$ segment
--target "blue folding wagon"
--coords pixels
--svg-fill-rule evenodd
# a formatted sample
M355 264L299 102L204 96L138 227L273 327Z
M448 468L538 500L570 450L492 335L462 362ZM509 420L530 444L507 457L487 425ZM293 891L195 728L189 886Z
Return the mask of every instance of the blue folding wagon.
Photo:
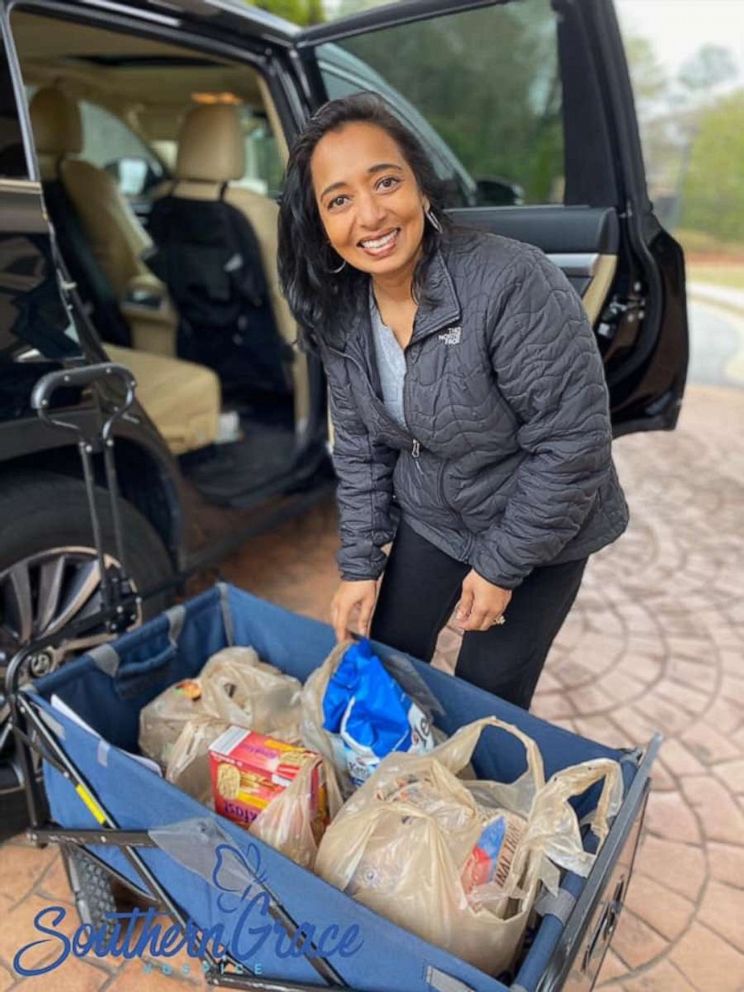
M538 742L548 776L557 770L592 758L612 758L622 763L625 797L587 879L566 873L557 896L541 896L514 974L491 976L383 918L179 790L141 760L137 746L140 710L171 684L196 675L214 652L231 645L251 645L261 658L302 681L327 657L335 642L330 626L292 613L231 586L220 584L31 684L17 685L22 659L17 657L8 670L8 693L31 818L30 838L37 844L60 843L83 928L77 949L84 954L126 947L135 954L145 951L167 969L174 949L186 950L210 984L266 992L296 992L326 988L373 992L526 992L591 989L618 921L630 876L650 785L649 771L660 741L657 737L644 749L614 750L545 722L465 682L377 644L382 661L412 666L436 699L446 700L447 711L434 720L447 735L475 719L493 715L515 725ZM524 772L524 751L513 737L496 728L487 728L472 759L478 777L509 783ZM140 909L140 935L125 934L116 916L119 882L174 920L170 930L156 929L153 910ZM574 802L580 822L594 809L599 793L597 785ZM34 773L34 752L42 758L43 790ZM592 851L594 836L585 830L585 846ZM13 965L25 967L23 955Z

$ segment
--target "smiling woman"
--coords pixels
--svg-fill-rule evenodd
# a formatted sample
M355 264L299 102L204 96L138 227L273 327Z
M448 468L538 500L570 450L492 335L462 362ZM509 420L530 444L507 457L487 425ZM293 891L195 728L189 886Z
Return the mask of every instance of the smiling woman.
M410 292L414 271L421 257L425 215L431 205L418 186L415 176L395 141L389 134L373 124L355 121L340 131L327 133L317 145L311 159L312 179L322 221L330 245L347 264L372 276L375 295L380 312L402 347L407 345L411 336L416 306Z
M299 320L301 337L312 348L317 328L324 327L325 337L335 335L329 314L352 313L374 274L376 292L388 273L400 284L422 288L424 271L436 247L436 238L442 214L441 185L419 141L373 95L363 95L325 105L322 121L317 114L295 146L294 155L302 166L287 169L282 202L299 206L290 218L287 209L280 213L279 267L288 301ZM347 104L364 110L364 115L346 120L343 109ZM330 107L341 110L339 127L332 126ZM424 223L424 212L428 210L429 223ZM343 272L343 279L330 278ZM304 264L311 257L316 264Z
M464 637L456 672L464 678L523 707L528 707L550 646L576 596L588 555L620 536L627 524L627 509L611 458L608 398L600 356L581 301L559 269L534 247L500 236L452 228L442 212L439 184L418 139L373 94L361 94L327 103L313 117L291 152L280 216L279 263L281 280L306 344L318 349L326 372L335 436L333 455L338 479L342 580L330 606L337 639L345 639L355 610L361 633L430 661L438 633L456 605ZM394 539L389 560L381 548Z

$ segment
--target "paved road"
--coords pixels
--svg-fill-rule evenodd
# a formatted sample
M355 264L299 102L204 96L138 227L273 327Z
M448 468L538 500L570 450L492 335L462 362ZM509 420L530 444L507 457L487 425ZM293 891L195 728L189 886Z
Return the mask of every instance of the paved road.
M744 292L694 282L689 285L690 297L688 312L690 331L690 363L687 381L691 384L720 385L744 388Z

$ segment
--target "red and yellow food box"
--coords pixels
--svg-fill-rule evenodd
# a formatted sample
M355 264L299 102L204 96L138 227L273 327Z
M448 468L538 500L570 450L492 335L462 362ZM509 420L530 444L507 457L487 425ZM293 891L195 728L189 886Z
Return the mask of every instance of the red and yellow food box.
M320 755L307 749L243 728L231 726L210 745L209 756L215 812L248 827L258 815L294 781L303 765L309 761L314 763L311 779L311 793L312 819L321 831L328 821L328 803Z

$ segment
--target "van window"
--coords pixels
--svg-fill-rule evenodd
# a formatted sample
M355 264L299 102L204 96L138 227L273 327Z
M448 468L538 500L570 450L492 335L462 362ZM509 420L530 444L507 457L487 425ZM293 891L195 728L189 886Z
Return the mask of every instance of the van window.
M100 105L82 99L79 104L82 121L84 142L82 157L93 164L112 173L117 180L122 193L127 196L136 196L142 193L146 187L164 175L162 165L152 154L143 141L118 117Z
M266 114L244 104L241 115L245 140L245 173L243 179L238 181L240 185L244 185L261 194L276 197L280 192L283 179L284 167L275 138Z
M558 60L556 19L548 0L526 0L522 3L467 11L429 21L406 24L320 46L318 59L329 99L368 89L378 91L425 143L441 177L448 182L450 206L563 203L564 172L561 81Z

